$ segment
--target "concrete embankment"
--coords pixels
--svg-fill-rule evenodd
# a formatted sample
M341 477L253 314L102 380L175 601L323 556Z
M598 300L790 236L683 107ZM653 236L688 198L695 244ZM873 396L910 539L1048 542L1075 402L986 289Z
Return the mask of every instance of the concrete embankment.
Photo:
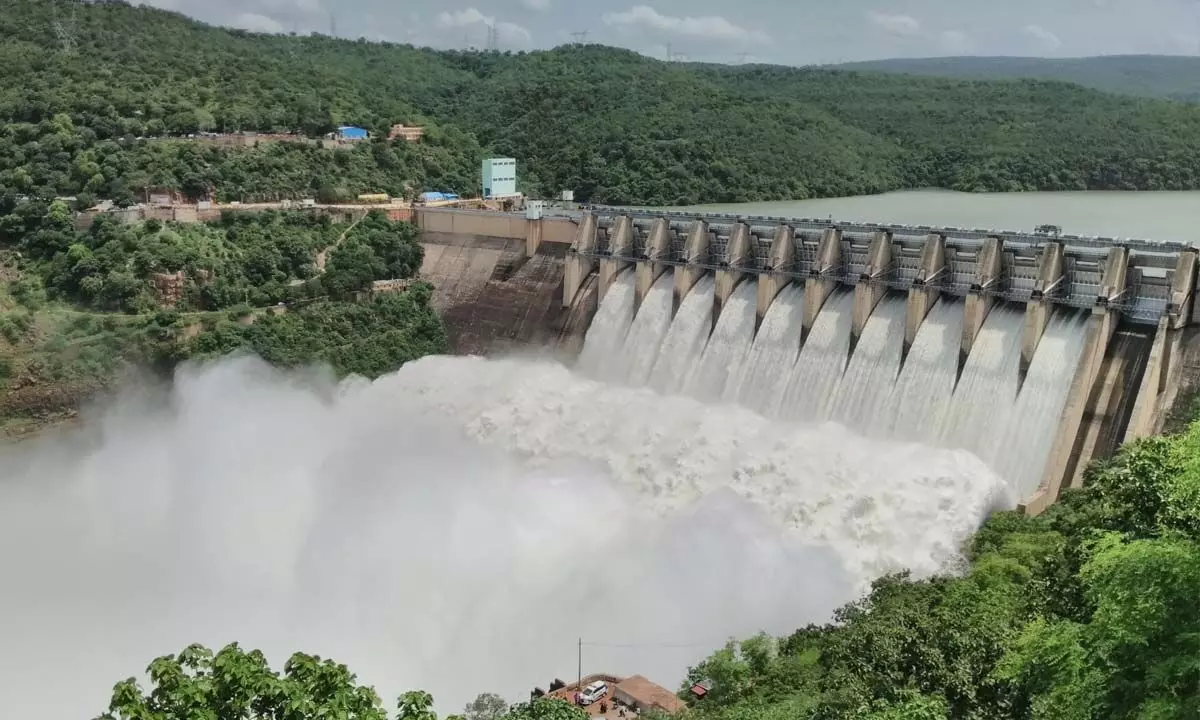
M502 354L514 352L543 352L556 346L562 336L586 330L586 322L571 322L572 309L562 307L564 260L576 233L576 224L567 218L528 219L519 215L492 212L424 209L415 214L425 255L420 275L435 286L434 305L446 322L452 351L456 354Z

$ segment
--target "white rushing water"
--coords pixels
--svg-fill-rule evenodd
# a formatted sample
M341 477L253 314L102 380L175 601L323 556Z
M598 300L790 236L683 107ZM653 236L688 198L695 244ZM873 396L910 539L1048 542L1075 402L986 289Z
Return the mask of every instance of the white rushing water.
M941 441L946 446L969 450L987 462L993 462L1001 445L1017 394L1021 336L1023 331L1024 315L1018 308L1000 303L990 311L965 363L942 428Z
M605 294L586 335L577 366L586 374L601 379L618 379L622 377L621 352L633 318L635 299L635 277L633 269L625 269L613 282Z
M802 347L785 393L780 413L783 418L810 421L821 421L829 418L831 399L836 395L848 358L853 305L853 293L841 291L828 298Z
M698 363L694 366L685 386L687 395L703 400L716 401L723 397L726 386L739 376L741 366L750 348L754 334L757 302L757 283L747 280L739 284L726 302Z
M652 286L638 309L618 357L612 359L619 368L615 374L615 378L631 385L638 386L646 384L649 380L663 342L672 320L673 287L673 272L668 270Z
M1019 448L1020 452L1000 452L992 465L1015 486L1019 497L1028 497L1036 491L1042 479L1046 461L1055 440L1060 418L1085 344L1084 328L1088 315L1075 311L1059 311L1053 315L1040 341L1015 405L1002 442L1002 448Z
M685 298L674 321L666 322L668 287L661 285L664 297L640 312L627 335L608 319L628 316L626 295L618 294L602 303L600 313L606 318L597 331L600 337L624 336L623 358L638 358L643 371L650 356L655 358L648 385L663 393L684 393L701 401L735 403L764 417L807 422L834 421L866 437L913 441L972 452L1009 480L1018 496L1027 497L1039 483L1085 338L1084 316L1060 313L1053 318L1037 350L1024 387L1018 396L1023 307L1001 303L991 310L960 373L959 356L964 319L962 301L943 297L930 311L902 363L906 297L895 293L879 301L852 352L850 342L854 292L840 289L827 299L808 337L801 342L804 297L801 284L787 286L769 306L758 332L754 331L756 285L743 282L726 304L706 345L704 340L711 319L712 283L703 281ZM644 372L616 377L635 385L646 385Z
M803 317L803 285L792 284L783 289L768 308L738 377L726 387L725 400L738 403L767 417L776 417L800 349Z
M935 444L940 440L943 425L949 409L957 378L957 367L963 327L963 302L943 298L935 304L921 325L906 358L893 394L889 411L880 415L880 424L874 428L874 434Z
M169 402L128 397L77 435L33 441L0 455L0 695L12 717L92 717L105 708L112 683L193 642L262 648L276 667L296 649L336 658L392 699L404 689L424 688L450 713L479 692L494 691L512 700L575 669L576 638L629 648L587 647L585 672L644 673L668 686L726 638L820 622L879 573L911 567L920 576L954 563L960 543L990 507L1010 501L1004 483L970 455L875 440L869 446L836 425L804 426L766 420L750 411L596 382L551 363L436 357L417 361L375 382L331 383L279 375L252 361L229 361L181 374Z
M715 282L711 276L705 275L682 300L661 347L650 378L649 386L665 394L672 394L682 391L688 374L702 353L712 327L711 318L715 292Z
M832 401L832 419L862 433L868 432L877 418L889 413L889 403L899 373L907 306L906 296L896 294L882 298L867 322L847 365L837 392Z

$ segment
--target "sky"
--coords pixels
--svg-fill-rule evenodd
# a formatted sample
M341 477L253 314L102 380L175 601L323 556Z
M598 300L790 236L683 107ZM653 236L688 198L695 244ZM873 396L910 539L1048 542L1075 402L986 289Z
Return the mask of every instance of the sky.
M572 33L587 32L586 40L629 48L652 56L714 62L765 62L795 65L835 63L885 58L948 55L1006 55L1062 57L1133 53L1200 54L1200 0L836 0L490 0L443 0L434 3L411 0L145 0L148 4L181 12L206 22L268 32L330 32L332 18L338 37L393 41L440 48L486 46L489 26L493 26L500 49L519 50L553 47L573 40Z

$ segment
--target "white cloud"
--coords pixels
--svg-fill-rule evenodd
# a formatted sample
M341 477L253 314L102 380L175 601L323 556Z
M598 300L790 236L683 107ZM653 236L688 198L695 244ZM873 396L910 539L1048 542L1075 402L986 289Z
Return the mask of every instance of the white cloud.
M921 25L917 19L906 15L893 15L870 10L866 14L868 20L873 26L890 34L901 36L914 36L920 33Z
M476 8L472 7L464 10L451 12L443 11L436 16L435 23L439 28L446 29L467 28L479 25L496 28L497 40L507 45L528 46L532 44L532 35L526 28L515 23L503 21L497 21L494 17L486 16Z
M242 3L258 5L255 9L270 17L275 18L282 16L293 17L297 15L325 15L326 12L320 0L257 0L257 3Z
M551 0L521 0L521 5L528 10L537 11L545 11L550 9L551 5Z
M280 33L284 32L283 26L277 21L269 17L255 13L241 13L233 20L233 26L254 32L269 33Z
M1062 43L1058 36L1049 30L1039 25L1033 24L1025 26L1022 30L1022 34L1038 43L1044 50L1051 51L1056 50L1062 46Z
M970 42L966 34L958 30L945 30L940 35L940 41L942 49L947 52L956 53L962 53L968 50Z
M640 4L625 11L605 14L602 18L605 24L622 28L641 28L691 37L722 41L768 43L772 40L765 32L746 28L735 24L721 16L679 17L663 15L653 8Z
M529 30L518 24L509 22L501 21L496 26L498 37L501 42L514 45L527 46L532 45L532 36Z
M435 21L440 28L454 28L467 27L477 24L491 25L491 18L484 15L476 8L472 7L465 10L450 12L444 11L437 14Z

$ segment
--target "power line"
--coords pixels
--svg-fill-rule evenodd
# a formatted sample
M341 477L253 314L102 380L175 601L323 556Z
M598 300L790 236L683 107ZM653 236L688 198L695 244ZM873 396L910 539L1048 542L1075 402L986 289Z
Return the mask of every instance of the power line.
M724 641L713 643L609 643L583 642L581 639L581 647L588 647L618 649L652 649L656 648L667 649L718 648L723 646Z

